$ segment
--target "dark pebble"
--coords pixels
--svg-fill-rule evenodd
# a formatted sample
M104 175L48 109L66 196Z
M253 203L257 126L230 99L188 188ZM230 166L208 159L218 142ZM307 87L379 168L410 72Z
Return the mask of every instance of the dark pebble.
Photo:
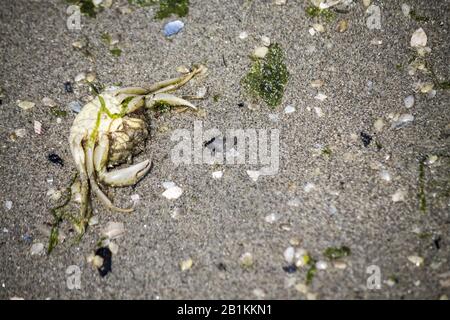
M52 153L48 155L48 160L53 163L62 166L60 167L64 166L64 162L62 158L58 155L54 153Z
M238 107L243 108L244 107L244 103L243 102L239 102L241 103L238 103Z
M227 271L226 266L224 263L219 263L218 262L217 267L220 271Z
M297 271L297 267L294 265L291 265L287 266L283 266L283 270L288 273L291 274L291 273L295 273Z
M96 250L95 255L99 256L103 258L103 262L102 266L98 268L99 273L101 277L105 277L108 273L112 271L112 254L109 248L103 247Z
M434 239L434 244L437 250L439 250L441 246L440 244L441 240L441 237L436 237L438 238Z
M71 82L67 81L69 82L65 82L64 85L64 86L66 93L73 93L73 88Z
M364 146L367 147L368 147L372 140L372 136L369 135L369 134L362 132L361 131L360 136Z

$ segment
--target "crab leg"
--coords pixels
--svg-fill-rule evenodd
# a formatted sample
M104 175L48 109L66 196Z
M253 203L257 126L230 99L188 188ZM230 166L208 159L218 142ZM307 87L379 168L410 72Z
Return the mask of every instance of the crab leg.
M80 212L81 222L79 233L83 234L89 218L89 184L88 176L86 171L85 162L85 156L82 144L77 143L73 143L71 147L72 147L74 156L76 155L75 162L79 173L79 177L81 185L81 191L80 189L81 197L81 205Z
M131 208L125 209L114 206L107 196L103 192L98 185L95 179L94 164L94 157L93 155L94 151L92 146L88 146L86 149L86 166L88 177L92 191L96 194L106 207L116 211L129 213L134 210Z
M189 107L193 109L196 109L196 107L188 101L170 94L163 93L159 93L152 96L151 97L151 98L146 101L146 107L149 108L153 107L156 103L160 102L168 104L172 106L185 106Z
M107 135L100 136L98 144L95 148L93 157L93 161L97 176L101 181L108 185L122 187L136 184L151 168L151 164L150 160L147 160L126 168L109 171L106 170L106 165L108 157L109 145L109 140Z
M175 90L179 88L185 84L196 75L200 73L205 73L207 68L201 65L197 67L194 67L194 70L180 77L167 80L156 83L152 85L148 88L148 92L153 93L161 93L170 91Z

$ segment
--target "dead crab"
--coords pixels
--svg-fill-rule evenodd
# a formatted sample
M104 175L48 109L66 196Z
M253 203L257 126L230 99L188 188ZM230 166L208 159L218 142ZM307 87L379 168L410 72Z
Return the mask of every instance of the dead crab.
M125 209L116 207L101 189L100 185L105 185L118 187L134 185L148 172L151 166L150 159L122 169L109 170L107 169L129 161L148 136L145 122L141 119L133 117L133 113L144 107L151 108L160 102L172 106L182 106L195 109L195 106L188 101L168 93L181 87L195 76L206 72L206 68L200 65L194 67L187 73L180 77L156 83L147 87L132 87L107 89L85 105L74 121L70 131L70 148L79 174L81 218L78 232L83 233L90 215L90 190L109 208L121 212L132 212L132 208Z

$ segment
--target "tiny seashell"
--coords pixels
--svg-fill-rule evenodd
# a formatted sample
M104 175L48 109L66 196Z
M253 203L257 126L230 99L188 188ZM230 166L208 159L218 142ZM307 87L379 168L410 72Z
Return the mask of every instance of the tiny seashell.
M164 27L164 33L166 37L168 37L176 34L181 31L184 27L184 23L182 21L178 20L167 23Z
M317 88L322 87L324 83L324 81L319 79L315 79L317 80L313 80L310 85L312 86L310 87Z
M348 28L348 21L346 20L340 20L337 26L337 31L341 33L345 32Z
M320 260L316 262L316 265L315 265L318 270L323 270L327 269L328 266L326 261Z
M182 195L183 191L180 187L176 186L169 188L161 195L170 200L178 199L181 195Z
M281 216L279 214L275 213L272 213L268 215L263 219L268 223L273 223L279 220Z
M322 33L325 32L325 27L321 24L315 23L317 24L313 24L312 27L313 27L315 31Z
M116 255L118 253L119 247L118 245L113 242L109 242L108 247L113 255Z
M420 85L420 92L423 93L428 93L433 90L434 84L432 83L425 83Z
M178 72L184 74L186 74L190 72L190 69L187 67L183 65L182 65L176 68L177 73Z
M248 268L254 265L252 264L254 263L252 254L250 252L246 252L239 258L239 262L242 268Z
M21 129L16 129L14 132L14 133L17 137L21 138L25 137L27 132L26 129L20 128Z
M269 47L271 43L270 38L266 36L262 36L261 39L263 45L267 47Z
M42 123L36 120L34 122L34 130L35 134L39 134L38 135L42 134Z
M429 156L426 162L429 165L433 164L438 160L438 156L436 155L433 155Z
M404 103L405 107L409 109L409 108L413 107L414 103L415 103L415 99L413 95L411 95L409 96L404 99Z
M223 175L223 172L221 171L216 171L212 173L213 180L214 179L221 179Z
M84 41L76 41L72 43L72 46L77 49L81 49L85 47L86 46L86 42Z
M204 87L201 87L197 90L196 95L197 98L204 98L207 92L207 88L203 86Z
M35 105L35 103L30 101L25 101L19 100L18 99L17 104L22 110L28 110L34 107Z
M242 31L239 35L239 38L242 40L246 39L248 37L248 33L246 31Z
M139 203L140 197L138 194L134 194L132 195L131 196L131 200L133 203L133 205L137 205Z
M316 34L316 30L315 29L311 27L311 28L308 29L308 31L311 36L314 36Z
M190 269L191 269L191 268L193 264L193 260L191 258L187 258L189 259L184 260L180 263L180 267L181 271L186 271Z
M421 256L412 255L410 256L408 256L408 260L412 263L418 267L420 267L424 262L424 258L420 257Z
M414 116L410 114L403 114L399 116L397 120L392 123L391 128L395 129L399 129L409 124L414 120Z
M267 54L269 49L267 47L263 46L264 47L259 47L255 48L254 53L253 51L253 56L257 58L264 58Z
M88 223L89 226L94 226L98 224L99 222L99 216L97 215L92 216L89 220Z
M82 104L78 101L73 101L69 103L68 106L73 112L78 113L80 112L82 108Z
M374 126L375 131L380 132L382 131L385 125L385 123L383 119L380 118L375 121L373 126Z
M295 112L296 110L293 106L289 105L287 106L286 106L284 110L285 114L289 114Z
M401 189L398 189L392 196L392 201L395 202L405 201L405 199L407 194L405 190Z
M42 243L36 243L32 245L30 251L31 255L39 255L43 253L44 249L44 244Z
M62 196L61 192L52 188L48 190L46 195L53 201L58 201L61 197Z
M315 187L315 185L313 183L309 182L304 186L304 192L308 193L312 191Z
M13 202L8 200L6 201L5 201L4 205L7 210L11 210L13 203Z
M325 101L323 100L327 99L327 96L324 94L320 92L314 97L314 98L320 101Z
M261 172L252 170L248 170L246 171L248 175L251 179L252 180L255 182L257 181L260 175L260 173Z
M43 106L48 107L54 107L56 106L56 102L50 98L46 97L45 96L42 100L42 102Z
M86 74L86 81L90 83L94 81L95 81L96 77L96 74L92 72L90 72Z
M162 183L162 185L164 189L168 189L176 186L176 184L174 182L170 181L166 181Z
M77 82L80 82L85 80L86 76L86 74L82 72L82 73L77 74L74 79L76 83Z
M314 107L314 110L317 116L319 117L323 117L324 114L321 108L319 107Z
M425 47L427 43L427 36L423 29L422 28L418 28L412 35L410 43L411 47Z
M381 170L380 173L380 178L385 181L388 182L389 182L393 179L392 178L390 174L389 171L385 170Z
M407 4L405 3L401 5L401 9L404 16L407 17L411 14L410 13L411 7Z
M114 239L123 235L125 231L124 224L120 222L109 222L103 230L102 233L102 235L109 239Z
M283 254L284 256L285 261L289 264L291 264L293 262L295 253L295 250L292 246L287 248L286 249Z

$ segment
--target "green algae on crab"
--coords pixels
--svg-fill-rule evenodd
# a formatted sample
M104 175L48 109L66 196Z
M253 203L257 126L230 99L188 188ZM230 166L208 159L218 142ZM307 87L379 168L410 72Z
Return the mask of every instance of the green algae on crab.
M270 45L267 55L261 59L255 58L255 59L251 68L247 75L241 80L241 84L247 93L254 98L258 97L262 99L265 103L271 107L275 107L281 104L287 82L289 77L289 73L284 62L284 54L283 50L279 44L275 43Z

